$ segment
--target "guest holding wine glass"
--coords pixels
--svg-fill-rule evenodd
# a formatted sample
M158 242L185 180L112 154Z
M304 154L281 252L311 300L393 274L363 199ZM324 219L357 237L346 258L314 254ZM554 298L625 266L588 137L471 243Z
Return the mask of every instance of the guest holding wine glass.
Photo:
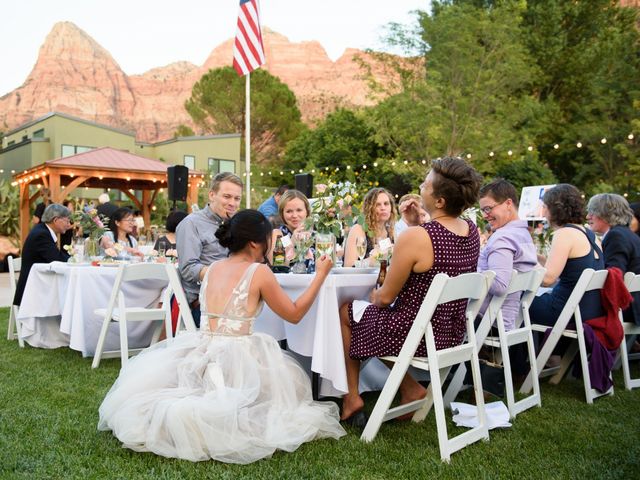
M132 233L134 229L135 221L133 211L126 207L121 207L116 210L110 220L110 230L105 233L100 240L101 252L104 256L104 251L110 248L114 248L116 244L122 245L123 257L132 255L142 257L145 255L137 249L137 242Z
M453 276L476 271L479 253L479 237L477 229L471 221L460 218L461 213L477 202L481 176L461 158L445 157L432 162L431 170L420 187L422 202L431 219L429 223L419 224L420 203L415 200L407 206L406 218L410 226L398 239L392 264L388 269L382 286L371 293L370 303L358 300L342 305L340 309L341 328L347 377L348 392L343 399L341 419L356 426L364 426L366 419L362 411L364 403L358 392L360 361L368 358L387 355L398 355L434 278L439 272ZM437 350L461 344L466 333L465 312L467 301L463 300L438 306L431 319ZM427 391L407 373L400 386L401 405L424 397ZM416 356L427 356L424 338L416 351Z
M381 253L380 242L387 239L392 243L394 239L395 215L395 203L393 197L389 191L381 187L376 187L368 191L364 198L362 209L365 217L365 225L354 224L350 229L345 248L344 267L353 267L358 259L364 258L365 265L374 265L378 254ZM365 253L361 258L358 253L362 248L363 240L365 245Z

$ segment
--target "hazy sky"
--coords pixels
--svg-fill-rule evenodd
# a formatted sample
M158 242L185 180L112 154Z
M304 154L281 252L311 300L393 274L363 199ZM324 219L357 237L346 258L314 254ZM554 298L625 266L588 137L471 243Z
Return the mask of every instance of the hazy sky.
M202 65L213 48L234 35L239 1L235 0L113 0L109 1L85 0L24 0L3 2L0 12L0 56L3 66L0 72L0 96L20 86L36 62L39 48L55 23L59 21L72 21L108 50L127 75L142 73L152 68L183 60ZM387 22L411 23L415 17L409 13L417 9L425 10L429 8L430 0L308 0L304 1L282 0L260 0L262 24L288 37L290 41L318 40L332 59L338 58L347 47L362 48L381 48L380 37Z

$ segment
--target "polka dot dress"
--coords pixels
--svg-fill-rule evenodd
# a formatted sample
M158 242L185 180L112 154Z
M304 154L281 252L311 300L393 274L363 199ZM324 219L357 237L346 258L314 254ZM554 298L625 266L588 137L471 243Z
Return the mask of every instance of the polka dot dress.
M352 305L348 306L351 320L352 336L349 355L356 360L385 355L398 355L434 277L439 273L445 273L452 277L462 274L476 271L480 245L478 231L473 223L467 219L469 226L469 233L467 237L461 237L451 232L435 221L422 225L430 236L434 252L434 263L431 269L422 273L411 273L393 305L389 307L382 308L372 305L367 306L359 323L353 322ZM436 349L448 348L462 343L466 331L465 312L467 301L461 300L439 305L435 311L432 321L435 339ZM416 356L427 356L424 338L416 351Z

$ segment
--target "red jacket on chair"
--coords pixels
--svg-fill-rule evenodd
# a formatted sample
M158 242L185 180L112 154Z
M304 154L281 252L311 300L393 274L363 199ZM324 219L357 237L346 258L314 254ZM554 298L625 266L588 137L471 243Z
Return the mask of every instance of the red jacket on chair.
M603 289L601 289L601 295L602 305L606 312L605 316L590 319L585 322L592 327L596 336L602 345L609 350L616 350L620 345L623 340L624 336L623 328L619 318L619 309L625 310L630 304L633 299L625 286L623 278L623 273L618 267L612 267L607 269L608 273Z

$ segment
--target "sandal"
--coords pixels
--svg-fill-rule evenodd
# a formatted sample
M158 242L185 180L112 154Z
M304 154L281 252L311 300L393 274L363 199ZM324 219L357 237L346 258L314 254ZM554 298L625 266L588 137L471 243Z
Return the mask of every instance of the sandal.
M360 429L364 429L368 421L367 415L361 410L348 417L347 419L341 420L341 422L347 425Z

